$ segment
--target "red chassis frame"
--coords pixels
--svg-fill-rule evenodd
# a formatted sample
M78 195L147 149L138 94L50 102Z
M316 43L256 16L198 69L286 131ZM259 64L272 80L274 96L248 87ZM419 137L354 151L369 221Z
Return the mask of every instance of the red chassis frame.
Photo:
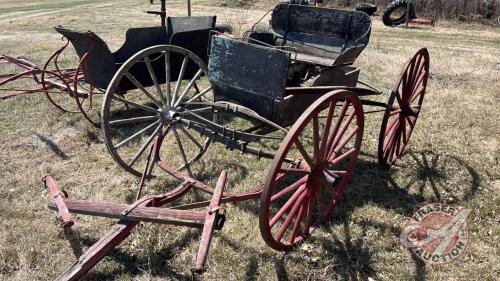
M87 111L93 107L92 98L94 94L104 94L103 90L97 88L91 83L87 86L83 86L84 78L83 74L84 70L88 72L92 70L87 65L88 60L93 54L94 42L91 42L91 47L87 53L81 59L76 68L61 68L59 61L60 56L66 49L70 42L67 38L63 37L65 44L51 55L42 68L38 66L24 57L5 54L0 55L0 64L9 64L14 66L18 71L14 73L0 74L0 92L6 92L6 94L0 96L0 101L22 95L41 93L45 94L49 102L58 109L64 112L74 113L79 112L95 127L100 127L100 120L93 120L89 115ZM54 95L60 94L67 95L75 100L77 111L66 108L56 101L51 94ZM35 82L35 86L29 87L8 87L12 84L17 82L22 79L31 79ZM88 99L88 105L84 106L84 101Z
M225 212L222 203L234 203L254 199L259 199L263 191L263 186L258 187L249 192L235 193L224 192L227 176L227 171L222 172L215 188L177 171L159 158L159 150L163 139L159 138L156 143L152 146L149 159L154 161L149 161L142 176L136 202L130 205L125 205L109 203L101 203L70 199L65 192L60 190L52 177L48 175L43 180L52 195L53 202L49 204L49 208L58 212L62 219L64 228L69 228L75 224L70 213L112 218L119 220L113 228L91 247L64 273L57 280L78 280L90 270L111 251L129 236L133 228L141 222L148 222L197 228L203 228L199 250L192 272L198 274L203 272L214 230L221 230L225 221ZM150 166L155 164L181 182L177 187L165 194L141 197L142 189ZM176 206L172 208L159 208L165 205L172 203L192 190L194 188L212 195L212 200L204 201ZM206 211L191 211L194 209L207 207Z

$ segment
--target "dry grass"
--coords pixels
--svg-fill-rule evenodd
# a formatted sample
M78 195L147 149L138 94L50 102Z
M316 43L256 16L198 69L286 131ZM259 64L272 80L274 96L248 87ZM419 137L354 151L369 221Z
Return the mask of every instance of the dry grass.
M347 192L328 224L298 249L288 254L275 252L266 246L259 234L257 201L228 207L228 220L224 229L215 236L204 280L368 280L497 280L500 275L500 211L499 118L498 111L500 95L500 33L498 29L450 27L404 29L384 27L376 18L371 42L356 64L362 68L362 78L387 92L394 82L405 60L420 47L430 48L431 60L430 90L407 155L390 171L378 169L375 157L381 116L369 115L363 146L363 154ZM109 157L98 130L89 127L79 115L62 114L50 107L41 95L14 99L0 103L0 263L0 280L52 280L75 260L74 253L52 213L46 207L49 197L40 180L44 174L51 172L72 197L121 203L130 201L137 179L121 171ZM0 1L0 53L9 50L24 54L39 64L62 42L50 27L60 24L71 28L90 29L101 35L114 50L119 46L128 27L152 25L153 18L140 12L149 8L138 1L118 1L85 1L64 5L67 1L50 1L49 14L34 5L24 10L22 20L18 20L17 1ZM135 230L130 238L88 274L87 280L131 280L188 279L198 244L198 231L188 229L145 224ZM463 207L472 209L470 245L463 257L455 263L437 268L426 267L411 258L410 253L396 244L396 233L419 204L437 200L451 200ZM213 182L222 168L227 168L231 174L231 190L246 190L264 181L269 163L226 151L219 145L213 145L204 158L203 178ZM76 228L79 234L79 245L85 249L115 223L107 219L77 216ZM222 9L200 4L194 6L194 14L222 14ZM257 10L247 13L250 24L265 12ZM149 193L169 189L157 183L148 187ZM182 14L183 6L174 2L170 14ZM237 17L238 10L226 8L225 15Z

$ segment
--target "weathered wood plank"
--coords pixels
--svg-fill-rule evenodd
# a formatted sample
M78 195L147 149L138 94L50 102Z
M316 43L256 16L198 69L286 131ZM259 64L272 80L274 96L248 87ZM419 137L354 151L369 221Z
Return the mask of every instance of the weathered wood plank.
M205 220L206 212L195 212L175 210L163 208L149 207L137 207L133 209L126 215L123 212L131 206L127 205L93 202L81 200L66 199L65 203L69 211L72 213L111 218L132 221L140 221L164 224L168 224L201 228L203 227ZM53 210L57 210L57 206L53 203L49 203L49 208Z

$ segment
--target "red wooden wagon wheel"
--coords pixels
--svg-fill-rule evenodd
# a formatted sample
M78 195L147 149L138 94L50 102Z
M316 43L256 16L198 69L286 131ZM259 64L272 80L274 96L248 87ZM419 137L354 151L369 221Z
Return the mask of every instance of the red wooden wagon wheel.
M361 103L357 96L351 92L342 90L331 92L323 96L309 107L293 126L281 144L273 161L265 183L260 205L260 231L266 243L275 250L288 250L303 240L328 217L337 204L353 173L360 149L362 140L364 125L364 115Z
M81 61L75 71L73 78L73 95L78 109L85 119L91 123L94 127L99 128L101 127L100 107L102 103L103 94L100 90L95 87L93 83L89 83L87 87L83 86L84 78L83 79L84 68L87 68L87 59L90 53L87 53Z
M60 56L67 47L70 41L66 41L66 43L51 55L44 65L40 78L40 82L43 88L43 92L50 103L58 109L64 112L71 113L76 113L80 112L73 99L68 97L72 92L71 88L73 73L68 72L60 69L58 62ZM53 66L54 70L49 70L49 66Z
M400 78L396 84L389 99L383 119L379 138L378 157L380 165L388 167L395 163L403 154L408 143L418 118L421 108L426 90L429 71L429 52L424 48L417 52L413 58L407 62L401 74Z
M60 74L53 71L47 70L43 70L41 73L41 80L42 90L46 97L49 102L58 109L63 112L70 113L78 113L80 112L78 108L73 99L74 98L69 97L71 90L70 82L68 82L66 78Z

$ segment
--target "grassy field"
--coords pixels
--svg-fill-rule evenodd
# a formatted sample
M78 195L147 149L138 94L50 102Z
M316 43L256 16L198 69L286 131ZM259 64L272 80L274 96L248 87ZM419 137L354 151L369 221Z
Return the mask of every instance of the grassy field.
M379 99L385 101L402 65L418 48L427 47L432 58L428 93L408 153L390 171L377 167L376 152L381 115L368 115L361 156L354 176L340 204L327 224L296 250L285 254L271 250L260 237L258 221L258 201L227 207L227 221L224 229L215 235L203 280L497 280L500 276L500 185L499 144L500 120L500 29L442 23L434 28L387 28L375 17L370 44L355 64L361 68L361 79L388 93ZM85 250L114 224L113 220L77 215L73 250L55 216L46 206L50 198L41 181L43 175L51 173L72 198L121 203L130 202L139 180L121 170L109 156L99 130L92 128L79 114L64 114L51 107L41 94L0 101L0 280L50 280L55 278L74 262L80 250ZM0 53L22 54L40 65L62 42L52 27L58 25L97 32L114 51L122 44L126 28L156 25L159 21L141 11L151 8L146 1L53 0L24 2L0 0ZM199 230L144 224L86 276L86 280L188 280L198 247ZM397 232L420 204L440 200L450 202L473 210L469 219L471 235L467 251L457 262L440 267L426 267L397 244ZM204 157L196 175L213 184L222 168L230 172L229 190L242 191L261 184L266 176L269 162L227 151L220 145L213 145ZM244 30L264 14L265 10L244 11L210 6L210 1L194 1L193 14L198 15L218 14L218 20L231 23L239 30ZM171 1L169 13L176 16L184 13L183 1ZM157 181L146 188L148 193L157 193L172 188ZM0 73L7 73L11 68L0 65Z

